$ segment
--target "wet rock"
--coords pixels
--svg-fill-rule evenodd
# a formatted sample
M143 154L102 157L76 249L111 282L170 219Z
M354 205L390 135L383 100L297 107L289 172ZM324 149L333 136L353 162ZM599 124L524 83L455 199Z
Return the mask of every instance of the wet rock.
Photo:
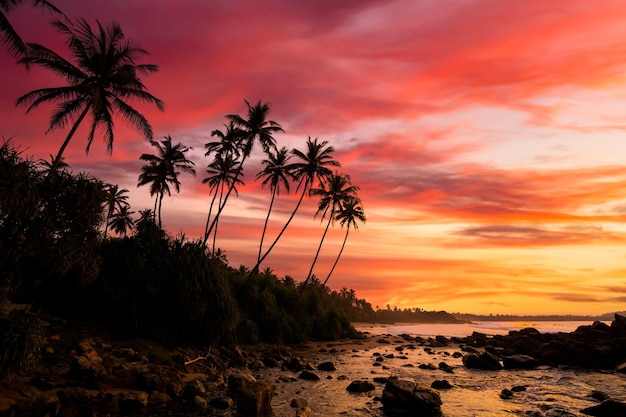
M524 386L513 386L511 389L512 392L524 392L528 389Z
M352 381L346 389L349 392L358 393L362 393L371 391L375 389L375 387L371 382L367 381L355 380L356 381Z
M431 384L431 388L438 390L444 390L451 389L452 385L446 380L436 380Z
M295 408L303 408L308 407L308 402L305 398L301 397L299 397L291 400L290 405L290 407Z
M626 403L608 399L597 405L580 410L583 414L592 416L601 417L622 417L626 416Z
M148 407L155 409L164 408L168 406L172 401L171 397L166 393L158 391L153 391L155 392L150 393L148 397Z
M126 392L123 392L119 394L118 402L120 411L123 412L134 412L139 411L147 407L148 403L148 393L140 391L130 391Z
M399 379L396 377L390 377L384 389L381 400L385 413L393 417L416 416L441 416L441 408L442 402L438 392L428 387L417 384L411 381Z
M263 382L245 383L237 398L237 410L240 414L256 416L271 411L271 403L276 387L274 384Z
M511 390L507 389L503 389L499 395L501 399L509 399L513 397L514 395L514 394Z
M320 380L320 377L316 374L310 371L305 371L307 370L303 371L302 371L298 377L300 379L312 381L315 381Z
M318 370L327 371L335 371L336 369L336 367L334 363L329 361L328 362L324 362L319 364L317 367Z
M590 397L597 400L601 402L609 399L609 395L606 393L602 391L597 390L593 390L589 395L589 397Z
M474 369L491 370L498 370L502 369L502 366L496 357L491 354L487 352L483 352L483 353L479 355L470 353L464 356L462 360L466 368Z
M505 369L533 369L539 366L539 361L531 356L527 355L518 354L514 355L508 356L503 357L503 364Z
M214 407L220 409L227 409L231 408L234 404L234 400L230 397L218 397L220 398L215 398L210 400L209 404Z
M228 378L228 391L234 394L238 394L242 390L245 385L251 384L257 382L255 378L251 374L245 373L232 373Z

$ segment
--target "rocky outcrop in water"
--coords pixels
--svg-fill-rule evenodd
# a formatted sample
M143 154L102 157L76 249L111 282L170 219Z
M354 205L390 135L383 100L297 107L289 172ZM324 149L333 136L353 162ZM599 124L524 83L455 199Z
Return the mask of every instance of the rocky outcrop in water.
M435 390L408 380L400 379L396 377L389 377L383 392L381 401L386 414L393 417L407 417L412 416L437 417L442 415L441 408L442 402L439 393Z
M490 337L476 332L471 336L458 340L467 346L466 350L471 352L474 348L482 348L483 353L468 353L463 358L464 365L469 368L488 369L501 369L485 355L487 353L503 363L505 368L514 369L529 369L542 365L566 365L592 369L616 369L622 364L626 363L626 318L617 314L610 326L601 322L595 322L591 325L581 326L572 333L549 333L543 334L532 328L523 329L519 331L511 331L508 335Z

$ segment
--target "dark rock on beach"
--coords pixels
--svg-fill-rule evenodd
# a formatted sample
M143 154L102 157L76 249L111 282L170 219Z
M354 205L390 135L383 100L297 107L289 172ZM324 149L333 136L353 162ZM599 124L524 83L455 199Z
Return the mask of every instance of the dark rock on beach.
M626 416L626 403L624 403L608 399L597 405L583 409L581 413L592 416L601 417L622 417Z
M385 413L393 417L425 416L442 416L441 409L442 402L439 393L435 390L423 385L417 384L411 381L390 377L384 389L383 394L381 399Z

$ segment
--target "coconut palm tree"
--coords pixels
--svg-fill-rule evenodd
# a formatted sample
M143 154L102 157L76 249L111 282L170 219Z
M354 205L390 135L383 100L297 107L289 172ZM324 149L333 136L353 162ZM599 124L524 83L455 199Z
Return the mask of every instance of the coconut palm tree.
M283 147L274 154L270 152L267 156L268 158L261 162L265 167L262 171L257 174L256 179L263 179L262 186L270 185L271 197L268 212L266 216L258 252L257 263L255 270L258 270L261 258L263 243L268 223L275 199L280 193L281 184L288 193L290 187L289 182L295 178L291 172L291 168L287 163L291 157L286 147Z
M105 190L107 197L107 199L105 203L107 212L105 223L104 237L106 238L109 225L112 217L117 210L117 212L121 211L122 207L129 207L128 199L128 195L125 195L130 191L127 189L120 189L118 185L107 184Z
M135 223L131 216L136 212L130 210L130 206L126 205L124 206L118 206L113 214L110 218L108 224L111 228L112 231L119 235L126 236L128 232L133 229Z
M339 221L340 227L346 226L346 233L341 248L335 261L323 284L326 285L337 264L345 246L351 226L354 230L358 230L358 221L365 223L366 219L361 201L357 196L344 202L338 209L335 215L335 221Z
M10 54L17 58L26 55L27 51L27 46L9 22L5 14L11 11L19 5L27 3L34 7L40 7L54 12L59 14L63 14L58 8L49 2L44 0L0 0L0 38L6 45Z
M55 159L54 155L50 154L49 155L50 160L40 159L39 161L39 165L44 173L49 174L54 166ZM63 160L66 158L62 158L58 162L56 166L56 170L61 170L61 171L69 169L70 166Z
M270 110L270 103L263 103L260 101L253 106L246 100L244 100L248 108L247 119L234 114L225 116L241 133L241 140L238 145L242 155L236 176L237 179L242 173L243 167L246 160L250 155L256 142L258 141L266 154L272 149L276 149L275 140L273 136L276 132L285 132L277 122L271 120L267 120ZM236 183L232 182L218 210L218 211L209 228L209 234L217 222Z
M343 208L345 204L353 199L357 198L358 186L353 186L349 175L334 173L321 184L321 188L312 188L309 192L311 196L320 196L316 216L321 214L321 220L327 217L328 221L321 239L312 264L302 287L303 288L311 278L314 267L316 263L324 240L331 223L335 220L335 213Z
M238 163L231 155L223 156L217 153L213 162L208 165L207 170L209 176L202 180L203 183L209 184L210 190L213 194L205 227L205 233L203 241L204 247L211 233L209 230L209 225L214 204L219 193L218 206L220 206L224 198L227 189L231 188L231 184L235 184L233 191L238 195L237 185L244 185L244 181L240 178L237 179ZM219 220L217 218L213 231L213 245L212 254L215 250L215 243Z
M181 143L172 146L172 139L169 135L159 142L152 140L149 143L158 150L158 155L146 154L141 154L140 159L148 163L142 167L142 174L140 174L138 181L138 187L146 184L150 184L150 195L155 197L155 205L154 212L158 217L158 224L161 228L161 209L163 196L167 193L171 197L170 185L173 185L177 193L180 192L180 186L179 175L183 172L191 174L195 176L194 162L187 159L185 155L191 148L187 147Z
M74 23L54 20L53 24L60 33L69 36L67 41L73 60L67 60L55 52L39 44L28 43L28 54L18 61L27 65L36 64L55 72L67 81L67 85L34 90L18 98L15 105L27 105L26 114L45 102L58 102L57 106L51 117L47 133L70 124L71 128L57 154L50 173L55 172L66 148L79 126L90 113L91 121L87 137L87 154L97 130L103 133L108 152L112 152L114 137L114 124L113 115L116 111L125 121L149 139L153 137L152 128L144 116L129 104L127 100L137 100L154 104L159 110L163 110L163 103L147 91L138 74L148 74L158 71L158 66L151 64L137 64L136 60L149 52L139 47L132 39L126 39L118 23L103 26L98 20L95 32L85 19L79 19Z
M332 170L328 167L340 167L341 165L338 161L334 160L332 155L335 151L334 147L328 145L327 141L318 142L318 138L312 140L309 136L306 143L306 150L302 151L294 149L290 152L301 161L290 164L288 168L294 178L298 183L296 190L302 190L299 200L287 221L273 242L261 257L257 264L253 270L257 269L259 264L266 258L277 243L284 232L294 217L300 206L304 197L309 191L315 180L321 183L324 179L332 174Z

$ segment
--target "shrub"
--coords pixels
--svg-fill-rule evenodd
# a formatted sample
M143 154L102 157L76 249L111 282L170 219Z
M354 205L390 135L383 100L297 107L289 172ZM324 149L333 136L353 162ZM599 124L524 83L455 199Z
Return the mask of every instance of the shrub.
M0 379L12 379L18 375L34 367L40 357L41 348L44 342L44 331L42 323L39 319L29 312L21 310L14 310L8 313L4 312L0 313Z

